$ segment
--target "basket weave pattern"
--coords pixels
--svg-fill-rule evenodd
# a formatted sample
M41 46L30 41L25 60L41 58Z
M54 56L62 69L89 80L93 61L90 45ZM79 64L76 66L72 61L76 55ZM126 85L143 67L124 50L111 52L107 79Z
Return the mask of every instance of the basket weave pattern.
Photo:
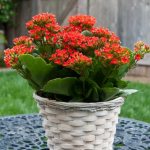
M91 109L91 104L87 104L87 106L85 107L80 107L79 103L74 104L70 104L71 106L73 105L73 107L65 106L65 102L60 105L58 103L60 102L53 101L46 99L40 97L36 95L34 95L34 97L38 103L38 105L40 109L40 113L43 117L43 127L45 128L46 136L48 139L48 147L52 150L110 150L114 149L112 147L114 139L114 135L116 131L116 124L118 120L118 115L120 112L120 107L123 103L123 98L118 98L120 99L113 100L113 107L110 101L108 104L109 108L109 110L105 109L107 108L106 106L102 111L102 108L99 102L97 105L92 103L93 105ZM107 107L107 102L104 103ZM94 111L94 104L96 109ZM63 107L59 107L62 105Z

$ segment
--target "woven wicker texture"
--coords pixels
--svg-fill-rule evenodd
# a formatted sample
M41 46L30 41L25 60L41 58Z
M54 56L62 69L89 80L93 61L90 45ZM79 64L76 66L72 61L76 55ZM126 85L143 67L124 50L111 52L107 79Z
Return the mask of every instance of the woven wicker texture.
M114 135L116 131L116 124L118 120L118 115L120 112L120 107L123 103L123 98L118 98L112 101L107 102L86 104L85 103L86 107L82 102L81 104L77 103L73 103L67 104L62 102L61 104L58 102L42 98L34 94L34 97L38 103L38 107L40 108L40 113L43 117L43 127L45 128L46 136L48 139L48 147L52 150L112 150L112 147L114 139ZM105 108L102 110L102 106ZM70 105L70 110L69 108ZM95 110L94 108L95 105Z

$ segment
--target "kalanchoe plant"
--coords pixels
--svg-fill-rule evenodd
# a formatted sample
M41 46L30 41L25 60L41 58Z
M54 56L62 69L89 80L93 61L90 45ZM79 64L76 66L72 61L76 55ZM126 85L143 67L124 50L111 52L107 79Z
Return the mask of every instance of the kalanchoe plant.
M107 101L120 96L125 96L132 93L134 91L122 90L127 86L127 82L122 80L122 78L130 69L136 65L137 61L143 58L145 54L150 52L150 47L142 42L136 42L134 51L122 46L121 46L119 38L114 33L103 27L94 27L96 20L94 17L85 15L70 16L68 26L59 26L54 15L47 13L43 13L33 17L30 21L25 24L28 30L29 36L24 36L14 39L14 47L10 49L5 50L5 62L7 66L16 69L29 83L37 92L39 95L60 101L71 102L77 101L78 102L92 102Z

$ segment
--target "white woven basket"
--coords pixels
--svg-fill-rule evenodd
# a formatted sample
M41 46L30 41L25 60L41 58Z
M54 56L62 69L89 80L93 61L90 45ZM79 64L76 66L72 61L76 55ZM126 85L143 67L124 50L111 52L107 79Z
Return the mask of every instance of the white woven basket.
M72 103L58 102L54 100L50 100L46 98L43 98L35 94L33 95L38 104L40 109L40 113L43 117L43 127L45 128L46 136L48 139L48 146L50 150L112 150L113 148L114 135L116 131L116 124L118 121L118 115L120 112L120 108L124 101L122 97L117 98L111 101L106 102L90 103Z

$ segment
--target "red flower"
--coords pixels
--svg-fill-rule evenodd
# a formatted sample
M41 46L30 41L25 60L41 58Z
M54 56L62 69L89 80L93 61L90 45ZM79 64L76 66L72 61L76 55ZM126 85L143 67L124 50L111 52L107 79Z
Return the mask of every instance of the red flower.
M32 16L33 23L40 25L42 25L48 23L56 23L56 19L55 15L54 15L50 13L42 13L37 15L36 14L33 18Z
M29 47L25 45L21 44L22 45L17 45L15 46L11 49L6 49L4 52L5 55L4 60L7 66L7 67L11 67L15 66L18 62L18 57L23 54L30 53L33 51L34 47L35 46L31 46Z
M100 39L103 43L107 42L107 38L105 37L101 37Z
M138 41L136 44L135 42L134 49L135 60L137 60L137 61L143 58L145 54L150 52L150 46L146 44L142 41Z
M118 43L114 43L112 44L107 42L103 47L104 48L98 49L100 50L95 50L95 56L100 58L101 63L105 65L108 63L118 65L118 66L124 64L126 64L130 62L130 54L128 50L129 49L127 49L123 47L120 47L122 46Z
M130 63L128 62L130 61L128 57L128 56L125 56L121 58L121 62L124 64Z
M108 53L112 50L111 47L112 46L108 47L105 47L103 48L103 52Z
M26 28L29 30L33 28L34 24L32 20L28 21L26 24Z
M113 54L107 53L105 57L107 58L105 59L112 59L113 58Z
M59 36L55 36L53 40L55 40L53 41L65 48L75 49L79 51L89 51L87 50L92 49L98 45L98 38L96 37L89 37L82 34L78 32L63 32L60 34L57 35Z
M22 45L20 44L31 45L32 43L32 38L31 38L27 36L21 36L19 37L14 39L13 41L14 45Z
M70 55L69 59L62 65L64 66L73 68L77 66L75 65L80 65L78 67L82 68L83 66L87 66L92 64L92 59L86 56L79 52L75 52L71 54Z
M89 29L92 28L92 25L93 27L96 22L96 19L94 17L87 15L77 15L75 16L71 16L69 19L69 21L70 25L78 27L83 30Z
M102 56L102 52L99 50L95 50L94 52L97 57Z
M135 56L135 60L139 61L142 57L140 54L136 54Z
M60 65L64 65L64 64L69 58L71 53L73 53L73 50L68 49L64 49L60 50L62 49L57 49L54 54L53 53L49 59L50 60L54 62L56 64Z
M66 32L77 32L81 33L82 32L82 28L80 27L73 26L69 25L70 26L66 26L62 27L63 31Z
M50 42L54 35L55 34L59 32L61 27L60 27L56 21L56 19L54 15L49 13L42 13L40 14L39 14L33 17L30 21L26 23L26 26L29 31L28 32L32 38L34 38L36 40L42 41L45 37L48 42L48 44L50 39Z
M111 64L115 65L118 64L118 59L114 58L113 58L110 63Z
M49 60L54 62L54 63L65 67L70 68L76 71L77 71L81 70L80 71L84 68L82 67L88 66L92 64L92 59L86 56L79 52L73 50L67 49L61 49L63 50L57 49L55 53L51 55L51 58L50 56Z
M134 49L136 52L142 49L143 48L144 48L145 43L143 41L139 41L135 43L134 48Z
M91 30L91 31L94 35L95 36L100 38L102 42L106 42L106 38L108 42L109 40L109 43L120 43L120 41L119 37L117 37L114 33L110 31L106 28L100 27L101 28L95 27L94 26Z

